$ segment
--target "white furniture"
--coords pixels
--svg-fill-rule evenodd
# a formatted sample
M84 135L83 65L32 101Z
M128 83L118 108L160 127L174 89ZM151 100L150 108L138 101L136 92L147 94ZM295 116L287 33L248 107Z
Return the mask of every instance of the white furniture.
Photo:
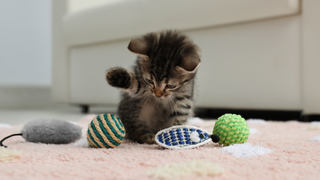
M212 108L254 109L273 110L300 110L307 114L320 114L320 85L319 81L320 73L317 69L320 65L320 33L320 0L252 0L204 0L200 1L188 0L163 0L159 1L141 0L101 0L97 1L83 0L52 0L53 30L53 99L58 102L83 105L105 105L116 106L119 101L119 91L109 86L105 80L105 73L110 67L121 66L129 68L137 57L126 49L130 39L148 32L169 29L177 29L189 35L202 51L202 62L197 75L197 92L196 103L197 107Z

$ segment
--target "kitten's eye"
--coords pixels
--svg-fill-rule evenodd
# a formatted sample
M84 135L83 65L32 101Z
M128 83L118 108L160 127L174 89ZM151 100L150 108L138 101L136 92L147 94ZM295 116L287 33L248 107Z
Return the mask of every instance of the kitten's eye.
M150 79L145 79L147 83L152 84L153 84L153 81Z
M176 88L176 85L172 85L168 84L167 83L166 88L172 89Z

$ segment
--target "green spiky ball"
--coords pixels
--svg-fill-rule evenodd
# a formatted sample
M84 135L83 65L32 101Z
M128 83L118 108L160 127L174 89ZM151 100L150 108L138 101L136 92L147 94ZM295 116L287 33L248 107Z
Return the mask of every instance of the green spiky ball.
M245 119L240 116L241 115L231 114L226 114L220 117L219 117L215 124L213 131L213 135L216 135L215 134L219 136L219 144L224 144L222 145L227 146L233 144L240 144L246 142L248 140L250 132L249 133L249 128Z

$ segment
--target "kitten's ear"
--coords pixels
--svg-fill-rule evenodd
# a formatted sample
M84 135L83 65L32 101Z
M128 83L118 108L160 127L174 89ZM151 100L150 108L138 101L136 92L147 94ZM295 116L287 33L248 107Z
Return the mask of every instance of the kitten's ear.
M148 50L149 50L147 42L144 39L140 38L136 38L138 39L132 39L129 44L128 46L128 50L131 51L131 52L144 57L148 57L147 54Z
M193 54L195 55L190 55L188 56L183 58L179 66L176 67L176 70L181 73L186 73L190 74L191 73L195 73L198 68L200 64L200 54L198 53Z

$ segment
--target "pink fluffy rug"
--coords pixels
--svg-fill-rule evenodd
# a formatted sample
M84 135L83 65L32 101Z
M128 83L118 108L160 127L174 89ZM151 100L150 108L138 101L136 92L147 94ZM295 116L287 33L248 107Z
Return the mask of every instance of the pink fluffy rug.
M229 179L246 180L251 179L255 180L286 179L320 180L320 125L316 123L300 123L295 121L285 122L277 122L258 120L249 120L248 123L251 132L248 143L241 146L220 147L211 142L197 149L181 150L166 150L161 148L157 145L142 145L126 140L117 148L113 149L103 149L89 148L79 142L74 144L62 145L52 145L29 143L25 142L21 137L14 137L4 142L10 150L17 150L22 152L21 158L16 158L8 162L0 162L0 180L21 179L33 180L38 179L44 180L59 179L142 179L156 179L162 177L157 177L152 173L158 168L165 167L163 173L170 172L170 163L188 164L192 160L198 160L219 165L223 170L222 174L218 174L214 175L201 173L201 169L194 173L187 176L166 176L175 179L206 179L225 180ZM19 132L22 126L0 126L0 139L10 134ZM205 129L211 131L214 125L214 121L198 121L189 123L195 123ZM93 116L87 116L80 120L77 124L83 127L85 133L87 124L90 122ZM193 170L185 166L180 168L182 172L193 172Z

